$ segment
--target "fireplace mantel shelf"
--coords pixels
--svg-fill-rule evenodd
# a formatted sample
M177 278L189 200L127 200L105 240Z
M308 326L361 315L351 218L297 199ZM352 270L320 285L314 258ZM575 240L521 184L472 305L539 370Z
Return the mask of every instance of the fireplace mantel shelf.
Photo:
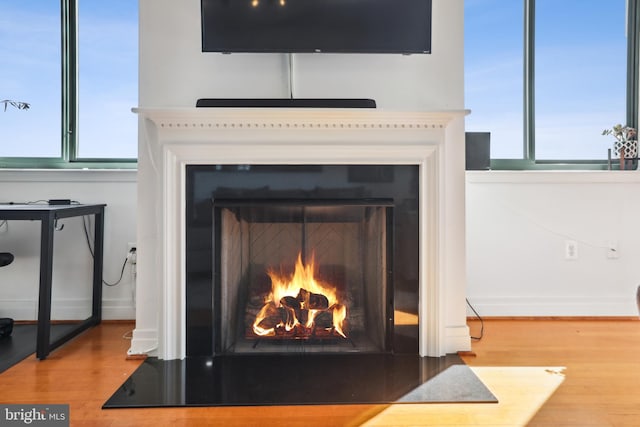
M469 114L469 110L459 110L416 112L388 111L373 109L279 108L183 108L165 109L140 107L131 109L133 112L151 120L165 130L184 131L190 129L199 130L213 127L240 130L273 128L278 129L287 128L300 130L337 129L345 130L382 129L432 129L443 128L455 118L463 117Z

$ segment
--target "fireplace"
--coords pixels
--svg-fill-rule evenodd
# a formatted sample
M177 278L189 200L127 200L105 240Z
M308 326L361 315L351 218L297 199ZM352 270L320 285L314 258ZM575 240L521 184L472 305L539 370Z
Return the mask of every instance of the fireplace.
M173 110L141 109L138 184L138 281L136 293L136 325L129 354L145 353L164 359L226 354L242 357L258 354L385 354L406 353L432 357L470 348L464 296L464 112L413 113L335 109L200 109ZM283 294L273 289L273 282L294 277L297 267L301 276L311 275L324 286L296 285ZM344 314L344 324L335 322Z
M186 292L187 356L204 356L224 354L303 353L418 353L418 234L418 167L413 165L189 165L186 169Z

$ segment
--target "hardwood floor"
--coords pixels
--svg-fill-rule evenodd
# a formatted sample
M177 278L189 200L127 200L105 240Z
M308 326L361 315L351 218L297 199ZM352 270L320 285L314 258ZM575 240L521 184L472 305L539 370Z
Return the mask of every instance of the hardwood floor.
M477 357L464 359L470 366L564 366L564 381L530 421L530 426L640 426L640 320L619 320L496 320L485 322L485 339L472 345ZM478 322L470 322L473 335L478 333Z
M142 361L124 359L130 341L123 338L132 328L134 324L106 323L85 333L51 354L47 360L38 362L33 355L0 375L0 403L69 403L71 426L196 426L217 425L226 426L431 426L444 425L525 426L638 426L640 420L640 320L559 320L485 320L485 337L472 345L476 356L464 356L465 360L499 399L499 404L410 404L276 407L121 409L102 410L101 406ZM479 332L479 322L469 321L474 336Z

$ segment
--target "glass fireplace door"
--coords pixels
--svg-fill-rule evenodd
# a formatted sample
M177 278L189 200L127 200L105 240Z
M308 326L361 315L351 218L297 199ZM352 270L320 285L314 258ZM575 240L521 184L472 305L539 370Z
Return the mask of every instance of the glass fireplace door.
M286 200L269 199L213 199L214 283L214 343L217 354L240 353L361 352L386 352L391 350L394 323L392 270L393 244L393 202L389 199L329 200L323 199Z

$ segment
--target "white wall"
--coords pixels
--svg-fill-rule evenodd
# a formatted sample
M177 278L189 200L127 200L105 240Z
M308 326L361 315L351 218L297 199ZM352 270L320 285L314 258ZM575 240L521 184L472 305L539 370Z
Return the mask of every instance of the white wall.
M482 316L638 316L635 299L636 288L640 282L640 244L637 218L640 213L640 174L631 171L569 172L527 172L491 171L487 172L467 172L467 242L468 298ZM565 240L575 240L578 245L578 259L565 260ZM606 247L609 241L617 242L619 259L608 259Z
M633 172L467 172L467 296L482 316L636 316L635 289L640 283L640 271L637 266L640 258L637 224L640 207L640 174ZM127 243L135 240L136 228L135 214L136 194L135 172L99 171L0 171L0 202L68 198L88 203L107 203L105 219L105 279L112 282L118 277ZM34 320L37 306L39 231L37 223L12 221L8 230L0 229L0 251L12 251L16 256L14 264L0 269L0 316L26 320ZM54 312L61 318L87 308L90 261L80 224L66 219L64 230L56 233L55 289L60 289L60 300L54 303ZM131 270L127 266L122 284L114 288L104 287L103 315L108 319L134 318ZM578 241L578 260L570 261L564 259L564 245L567 238ZM618 241L619 259L607 259L605 247L608 240Z
M640 234L638 230L638 218L640 214L640 174L636 171L609 171L589 172L495 171L485 172L473 171L466 174L467 291L469 300L481 316L638 316L640 308L636 303L636 290L640 283ZM575 240L578 245L578 259L565 260L565 240ZM619 259L607 258L607 246L610 241L617 243Z
M11 202L25 202L58 198L66 198L88 204L105 202L104 279L111 283L117 281L126 255L128 242L136 242L136 171L98 171L76 170L44 171L22 171L1 170L0 175L0 203ZM12 252L16 258L13 263L0 269L0 317L11 317L17 320L35 320L37 316L40 238L40 223L35 221L9 221L7 226L0 227L0 252ZM58 222L65 227L54 234L54 251L52 319L83 319L90 315L92 272L92 262L80 218L70 218ZM114 287L103 287L103 319L130 319L135 318L133 278L132 270L128 265L121 283Z
M288 56L284 54L239 54L201 53L200 0L140 0L140 105L144 107L193 107L198 98L211 97L289 97L289 73ZM375 98L380 108L407 111L418 111L460 109L464 107L463 82L463 0L433 0L433 53L429 55L337 54L293 54L293 85L295 97L352 97Z

